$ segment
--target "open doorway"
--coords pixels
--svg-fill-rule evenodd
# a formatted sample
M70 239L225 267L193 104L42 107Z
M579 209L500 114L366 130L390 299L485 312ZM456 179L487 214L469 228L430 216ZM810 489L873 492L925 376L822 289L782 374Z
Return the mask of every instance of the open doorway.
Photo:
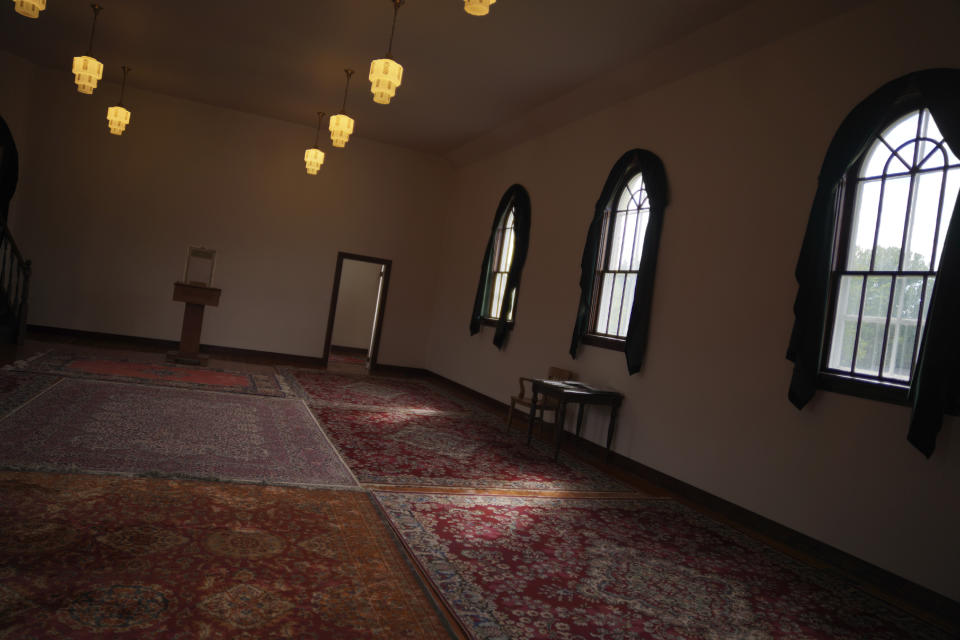
M327 366L334 362L360 366L372 371L376 367L391 265L391 260L342 252L338 252L323 357Z

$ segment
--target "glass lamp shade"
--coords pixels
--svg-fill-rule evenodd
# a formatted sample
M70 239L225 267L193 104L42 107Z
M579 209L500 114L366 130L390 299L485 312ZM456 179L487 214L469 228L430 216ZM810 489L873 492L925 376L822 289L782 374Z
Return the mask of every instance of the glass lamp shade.
M355 121L345 114L340 114L329 117L329 128L331 132L331 139L334 147L343 148L346 144L351 134L353 133Z
M103 64L94 58L87 56L73 57L73 71L79 92L86 94L92 94L103 74Z
M110 133L114 135L122 135L126 127L130 122L132 113L120 105L109 107L107 114L107 119Z
M468 14L476 16L483 16L488 14L490 9L490 5L494 4L497 0L465 0L465 4L464 9Z
M306 150L304 158L306 166L307 173L311 175L317 175L318 172L324 161L325 155L320 149L314 148L310 148Z
M369 76L374 103L383 104L388 104L402 82L403 66L389 58L372 60Z
M15 4L15 11L21 15L31 18L38 18L40 11L44 10L46 5L46 0L14 0Z

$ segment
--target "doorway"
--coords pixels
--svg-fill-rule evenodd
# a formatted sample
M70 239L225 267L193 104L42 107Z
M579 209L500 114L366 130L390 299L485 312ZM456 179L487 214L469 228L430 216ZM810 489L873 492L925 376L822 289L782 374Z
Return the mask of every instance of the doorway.
M360 365L369 370L376 368L392 260L343 252L338 252L323 357L324 363L329 366L332 359Z

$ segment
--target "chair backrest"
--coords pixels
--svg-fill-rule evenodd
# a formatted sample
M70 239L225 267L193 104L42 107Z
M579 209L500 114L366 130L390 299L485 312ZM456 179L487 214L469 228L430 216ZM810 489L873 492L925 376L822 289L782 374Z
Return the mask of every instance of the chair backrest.
M548 369L547 379L560 381L575 380L576 378L576 373L568 370L557 367L550 366Z

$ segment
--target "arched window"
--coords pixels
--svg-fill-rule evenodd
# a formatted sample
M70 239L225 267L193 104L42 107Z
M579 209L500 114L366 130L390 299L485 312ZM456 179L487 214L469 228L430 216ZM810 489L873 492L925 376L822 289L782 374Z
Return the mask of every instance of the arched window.
M571 348L571 356L576 357L580 343L625 351L629 373L634 373L641 368L647 338L653 285L662 219L667 200L667 188L664 168L658 157L651 152L637 149L624 154L611 170L595 209L581 263L581 295Z
M796 270L798 288L794 306L795 320L786 357L795 363L788 399L802 409L819 388L912 406L908 440L927 456L932 454L944 413L960 410L960 228L957 199L960 182L960 69L933 69L910 74L888 83L858 105L844 120L827 150Z
M530 221L530 199L525 189L519 184L510 187L503 196L497 209L481 267L480 276L470 323L471 335L478 333L483 324L495 325L494 343L499 349L504 346L508 332L512 329L515 316L520 279L528 248Z
M649 197L645 187L642 173L638 172L629 178L615 199L615 207L604 212L604 228L601 254L599 258L594 286L598 293L591 315L590 335L624 340L627 334L650 211Z
M495 247L487 276L486 291L486 299L484 303L484 320L498 321L502 312L510 268L513 262L516 241L515 224L515 206L511 205L509 209L500 215L500 221L494 233ZM511 299L507 309L506 321L512 322L515 289L511 295Z
M947 144L929 109L911 110L885 128L845 177L837 256L833 268L833 315L825 364L825 370L863 380L909 386L913 372L946 235L960 189L960 162Z

